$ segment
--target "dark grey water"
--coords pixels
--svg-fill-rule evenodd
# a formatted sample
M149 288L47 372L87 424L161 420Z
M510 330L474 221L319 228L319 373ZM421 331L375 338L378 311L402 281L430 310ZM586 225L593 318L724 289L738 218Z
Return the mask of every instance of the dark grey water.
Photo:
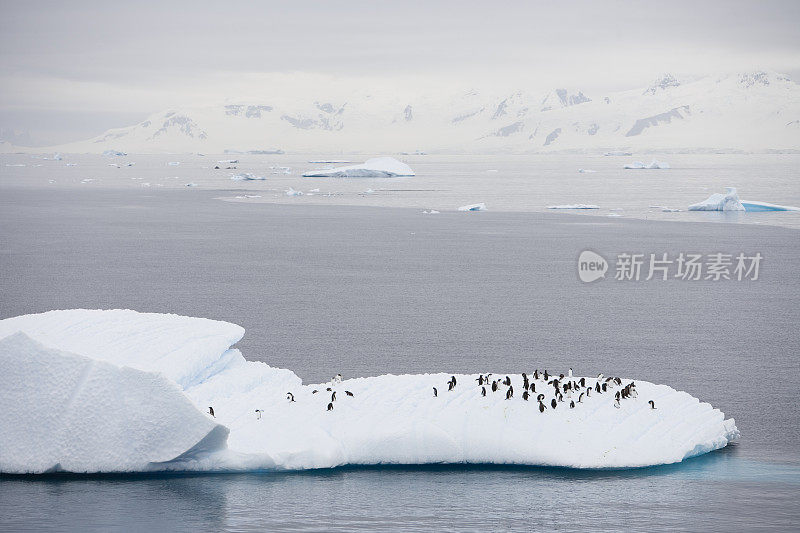
M128 308L208 317L236 322L248 330L239 346L247 358L294 370L307 381L325 380L337 372L350 376L413 372L517 372L530 367L630 376L683 389L735 417L744 437L737 446L675 466L627 472L586 473L553 469L476 468L354 469L296 474L20 479L0 479L0 528L99 529L537 529L647 529L724 530L759 527L789 529L800 520L800 402L797 398L800 283L800 234L790 229L726 224L688 224L529 213L446 213L422 216L418 210L230 203L215 200L209 191L39 190L5 188L0 194L0 318L58 308ZM603 281L586 286L576 278L576 256L587 247L612 259L618 252L761 252L765 259L757 282Z

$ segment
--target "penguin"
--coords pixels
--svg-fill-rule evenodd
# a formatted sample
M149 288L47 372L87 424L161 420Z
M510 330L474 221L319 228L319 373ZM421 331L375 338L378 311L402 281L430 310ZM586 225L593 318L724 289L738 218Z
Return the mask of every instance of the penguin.
M551 406L554 410L555 409L557 408L557 402L555 398L554 397L551 401Z
M558 396L558 400L559 402L563 402L563 395L559 393Z
M545 397L545 395L544 394L540 394L537 396L537 400L538 402L539 400L540 404Z
M601 372L599 375L598 373L597 379L598 381L602 380L602 379L604 375Z
M579 382L580 385L583 389L585 386L585 378L581 378Z
M493 381L492 386L492 392L496 392L498 388L497 383L496 381Z
M533 376L536 381L537 379L538 381L539 377L538 369L535 369Z
M335 408L334 407L333 403L329 403L327 407L327 411L331 411Z
M481 386L483 385L483 377L482 375L478 375L480 376L475 380L478 381L478 385Z
M294 396L291 392L287 392L287 398L290 402L294 402L295 401Z
M332 383L336 383L337 384L342 382L343 378L342 374L340 373L339 373L333 378L331 379Z
M433 387L433 396L436 397L438 396L438 392L436 387Z
M559 380L563 380L565 376L564 375L563 373L559 375Z
M572 367L570 367L568 373L568 377L571 379L573 376L573 371Z
M578 403L582 403L582 400L584 393L581 393L579 396Z
M331 387L327 387L326 390L327 391L329 392L333 390L332 389Z
M456 385L452 382L454 381L448 381L448 391L452 391L455 386Z
M656 409L655 404L653 400L651 400L647 402L649 403L647 404L650 404L651 408L652 409Z
M602 386L602 391L605 392L607 391L607 383L603 383Z
M621 379L619 377L615 377L615 379L614 379L617 385L620 386L621 384Z
M615 408L619 409L620 407L620 402L618 398L616 400L615 398L614 404L613 404Z
M509 388L507 391L506 396L506 400L508 400L512 398L513 396L513 386L509 386Z
M213 407L209 406L208 411L209 409L209 414L213 417L215 417L215 415Z
M576 402L572 401L570 403L570 408L573 409L575 408L575 403Z
M617 391L615 394L615 399L618 403L619 402L621 395L620 396L620 391Z
M346 390L345 392L347 396L354 397L354 394L351 392Z
M262 415L262 410L258 409L257 409L255 411L257 418L257 420L260 420Z
M525 373L522 374L523 380L523 389L528 389L530 384L528 377Z
M506 376L504 381L503 382L504 385L509 386L511 385L511 381L509 376Z
M316 394L318 393L318 389L317 391L316 389L312 391L312 394Z
M457 383L456 381L456 377L455 376L451 376L451 380L453 384L453 387L455 387Z
M522 395L522 397L524 401L528 401L529 397L529 394L527 390L525 390Z
M586 394L587 398L590 397L590 393L592 389L591 387L590 387L586 389Z
M598 393L602 392L601 391L600 385L598 381L595 386L595 391Z
M535 393L536 392L535 383L531 383L530 386L530 391Z
M539 404L539 409L540 413L543 413L546 408L544 404L540 401Z
M482 397L485 397L486 395L486 387L484 387L486 386L482 387L482 391L481 393Z
M544 373L544 379L545 381L549 381L549 375L547 370L545 370Z
M336 393L335 391L332 393L331 402L334 402L336 399Z

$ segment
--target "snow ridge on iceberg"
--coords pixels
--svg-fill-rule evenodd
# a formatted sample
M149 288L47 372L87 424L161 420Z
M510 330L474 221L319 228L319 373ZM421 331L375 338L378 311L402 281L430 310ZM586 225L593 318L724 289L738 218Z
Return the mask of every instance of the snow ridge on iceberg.
M414 172L407 164L390 157L370 158L362 164L324 169L314 170L304 173L303 177L394 177L415 176Z
M41 472L53 468L83 472L146 470L238 471L261 469L309 469L349 465L451 463L486 463L601 468L633 467L672 463L726 446L739 435L734 422L712 406L667 386L636 381L637 398L624 399L615 407L613 393L621 388L610 381L608 393L567 396L552 410L553 386L538 378L528 401L522 399L523 379L519 374L508 376L516 393L506 401L507 386L483 396L475 375L457 375L457 386L448 391L446 374L388 375L305 386L293 372L246 360L232 345L242 337L242 327L212 320L124 311L70 310L0 320L0 402L22 406L0 421L0 433L9 443L0 447L0 472ZM64 384L53 376L78 376L86 365L103 369L89 385L62 410ZM104 423L109 404L118 423L130 426L131 431L83 439L96 424ZM77 428L53 448L44 436L55 423L66 429ZM119 388L114 372L131 374L126 388ZM159 405L140 414L136 406L147 401ZM48 400L50 413L43 419L37 405ZM535 395L544 393L546 410L540 413ZM5 376L18 364L25 374ZM586 387L597 386L598 378L585 378ZM26 442L20 431L39 436ZM658 408L653 411L646 401L653 400ZM216 419L205 413L212 405ZM107 325L114 334L102 334ZM286 399L290 391L296 401Z

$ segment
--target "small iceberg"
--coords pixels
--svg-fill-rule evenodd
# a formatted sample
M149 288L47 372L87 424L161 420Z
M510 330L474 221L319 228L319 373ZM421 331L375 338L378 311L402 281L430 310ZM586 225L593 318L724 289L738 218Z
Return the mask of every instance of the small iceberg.
M271 166L270 169L271 169L273 174L291 174L291 167L279 166Z
M669 164L665 162L661 162L653 159L652 163L646 164L640 161L637 161L633 163L627 164L624 167L624 169L667 169L671 168Z
M688 211L745 211L745 208L742 204L738 196L736 188L732 187L726 187L726 194L715 193L703 201L689 206Z
M440 211L431 209L432 210L425 210L421 213L426 214L440 214Z
M235 164L239 163L239 160L237 159L231 159L227 160L220 160L216 162L219 164Z
M632 154L631 152L623 151L608 151L610 152L606 152L602 155L607 156L631 156Z
M109 150L105 150L102 154L103 156L110 157L120 157L127 156L128 154L124 152L116 150L110 149Z
M369 159L363 164L325 169L313 170L303 174L304 177L388 177L415 176L414 172L409 166L402 162L390 157L383 157Z
M547 209L579 209L583 210L590 209L600 209L600 207L596 205L590 204L565 204L563 205L559 205L547 206Z
M182 163L179 161L174 161L172 162L168 162L167 165L172 166L178 166Z
M486 211L487 209L485 203L477 203L475 204L471 204L459 207L457 211Z
M598 172L596 170L586 169L578 169L578 172L581 173L594 173Z
M285 195L290 197L301 196L305 194L301 191L295 190L290 187L289 189L285 191Z
M187 187L197 187L198 185L197 183L191 182L184 185Z

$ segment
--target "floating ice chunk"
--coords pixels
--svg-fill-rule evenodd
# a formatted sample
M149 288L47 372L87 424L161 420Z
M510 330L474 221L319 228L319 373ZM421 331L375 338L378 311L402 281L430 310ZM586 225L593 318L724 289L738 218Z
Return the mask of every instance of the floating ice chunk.
M77 166L77 163L66 163L66 166L69 167L73 166Z
M120 157L128 155L127 153L121 151L110 149L105 151L101 154L108 157L113 156Z
M340 164L349 163L352 161L346 160L335 160L331 159L333 160L312 160L308 161L308 163L315 164Z
M109 163L107 166L118 168L120 168L120 165L116 163Z
M85 178L81 180L81 183L90 183L96 180L92 178Z
M604 152L604 156L631 156L632 154L631 152L623 151L610 151L605 153Z
M704 201L688 206L688 211L745 211L745 207L742 204L734 187L725 187L726 194L715 193L710 196Z
M586 169L578 169L578 172L581 173L594 173L598 172L596 170Z
M624 169L669 169L670 165L665 162L660 162L654 159L651 163L647 164L640 161L637 161L633 163L627 164L624 167Z
M285 195L288 196L292 197L297 196L302 196L304 193L302 191L296 190L290 187L289 189L285 191Z
M320 191L320 189L318 188L314 188L316 189L312 189L308 192L313 193L319 193Z
M197 187L198 185L197 183L191 182L184 185L187 187Z
M167 165L170 166L178 166L182 163L179 161L174 161L172 162L168 162Z
M54 184L52 183L56 183L56 180L52 179L49 179L48 182L49 183Z
M680 212L681 210L682 209L674 208L664 207L660 210L663 212Z
M315 170L304 173L303 177L381 177L414 176L413 170L407 165L391 157L381 157L367 160L364 164Z
M230 179L232 180L253 181L262 180L266 180L267 178L263 176L259 176L249 173L243 173L241 174L232 175Z
M523 401L519 393L506 401L505 389L482 396L474 375L459 375L455 391L444 388L450 374L390 375L344 380L338 384L304 385L294 373L247 360L229 346L239 341L244 330L232 324L195 318L120 311L71 310L0 320L0 388L4 401L4 416L0 418L0 472L21 473L60 469L80 472L176 470L225 471L326 468L348 465L454 463L542 465L582 468L620 468L672 463L726 446L740 435L734 421L710 405L669 387L636 380L637 395L614 405L615 383L609 382L611 392L590 394L572 410L565 401L551 409L552 393L542 380L536 386L546 393L543 413L535 400ZM510 377L515 390L523 388L519 373ZM324 387L332 386L338 394L334 403ZM598 385L597 379L585 377L587 388ZM287 402L286 391L293 393L295 402ZM216 419L204 414L212 406ZM432 387L439 387L439 397L432 396ZM255 408L263 412L260 420L254 414Z
M741 202L747 212L779 211L800 211L800 208L797 207L780 205L764 202L745 200L741 200Z
M59 161L63 159L63 157L61 153L55 153L52 158L54 160Z
M440 211L435 210L431 209L432 210L425 210L421 213L426 214L440 214Z
M239 195L241 196L236 196L233 198L240 199L248 199L261 198L261 195Z
M373 189L369 188L367 190L363 191L362 195L369 195L374 194L375 191Z
M483 211L487 210L485 203L477 203L475 204L471 204L459 207L457 211Z
M547 209L600 209L600 207L596 205L590 204L566 204L560 205L547 206Z
M227 160L220 160L216 162L219 164L238 164L239 162L239 160L235 159L231 159Z
M24 167L27 165L23 164L5 164L6 167Z
M269 168L271 169L273 174L291 174L291 167L277 166L274 165Z

